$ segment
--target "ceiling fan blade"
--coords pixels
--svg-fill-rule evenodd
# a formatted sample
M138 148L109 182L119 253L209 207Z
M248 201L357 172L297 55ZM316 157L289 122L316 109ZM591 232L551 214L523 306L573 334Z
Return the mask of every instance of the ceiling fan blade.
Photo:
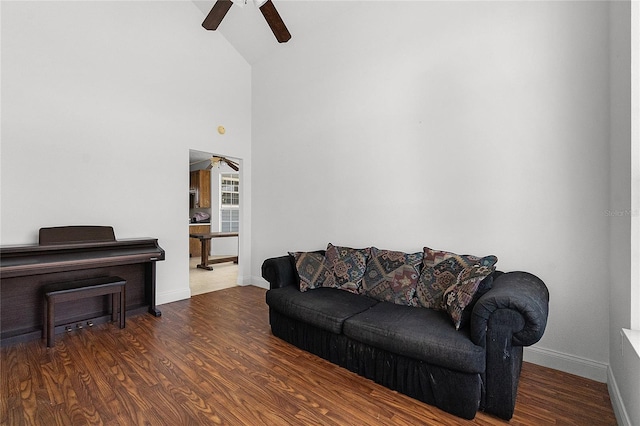
M216 30L227 13L233 4L231 0L217 0L202 24L203 27L208 30Z
M235 162L227 159L225 158L223 158L223 162L224 160L226 164L235 171L239 171L238 163Z
M292 37L288 30L278 12L273 4L271 0L269 0L260 7L261 11L276 38L279 43L283 43L287 41Z

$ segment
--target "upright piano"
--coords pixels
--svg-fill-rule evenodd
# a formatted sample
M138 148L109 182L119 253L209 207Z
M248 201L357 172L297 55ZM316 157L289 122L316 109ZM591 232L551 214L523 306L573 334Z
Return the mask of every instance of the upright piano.
M0 246L0 346L40 338L43 324L43 296L40 289L44 284L108 276L118 276L126 279L126 316L148 312L156 317L162 314L155 306L156 290L156 262L165 260L165 253L155 238L128 239L116 240L113 228L106 226L65 226L67 227L40 228L38 245ZM111 306L107 297L100 296L76 302L63 302L57 309L56 319L58 332L80 321L90 321L95 324L108 321L110 317L109 310Z

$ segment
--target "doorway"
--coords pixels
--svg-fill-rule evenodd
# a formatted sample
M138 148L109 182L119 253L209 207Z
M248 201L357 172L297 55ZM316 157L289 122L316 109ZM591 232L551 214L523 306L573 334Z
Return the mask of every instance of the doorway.
M206 253L208 262L207 269L202 268L202 245L200 239L189 237L189 279L191 296L218 290L238 285L238 263L227 260L231 257L237 258L239 254L239 236L228 237L224 234L240 232L240 193L242 186L240 180L240 159L220 154L189 150L189 235L195 234L212 233L213 237L209 240L210 250ZM223 235L214 235L221 232Z

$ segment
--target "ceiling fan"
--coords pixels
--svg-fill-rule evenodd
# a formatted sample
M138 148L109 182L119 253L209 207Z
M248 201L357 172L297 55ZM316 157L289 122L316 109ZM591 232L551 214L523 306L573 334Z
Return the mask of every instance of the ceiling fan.
M207 171L214 167L220 167L221 163L225 163L231 168L235 171L239 171L239 163L224 157L216 156L210 157L212 158L197 161L189 164L192 165L208 161L210 164L206 167Z
M271 0L253 0L260 10L276 38L279 43L285 43L292 37ZM201 25L208 30L216 30L231 7L233 3L246 4L248 0L217 0L213 7Z

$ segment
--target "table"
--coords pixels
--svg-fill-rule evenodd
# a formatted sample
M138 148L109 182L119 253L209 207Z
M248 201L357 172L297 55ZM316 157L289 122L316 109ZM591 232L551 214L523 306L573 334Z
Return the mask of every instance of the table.
M239 233L235 232L210 232L208 233L190 233L188 237L200 239L201 245L201 263L197 265L197 268L208 270L212 270L214 268L210 264L222 263L232 261L238 264L238 256L230 256L213 259L209 259L210 247L211 238L239 237Z

